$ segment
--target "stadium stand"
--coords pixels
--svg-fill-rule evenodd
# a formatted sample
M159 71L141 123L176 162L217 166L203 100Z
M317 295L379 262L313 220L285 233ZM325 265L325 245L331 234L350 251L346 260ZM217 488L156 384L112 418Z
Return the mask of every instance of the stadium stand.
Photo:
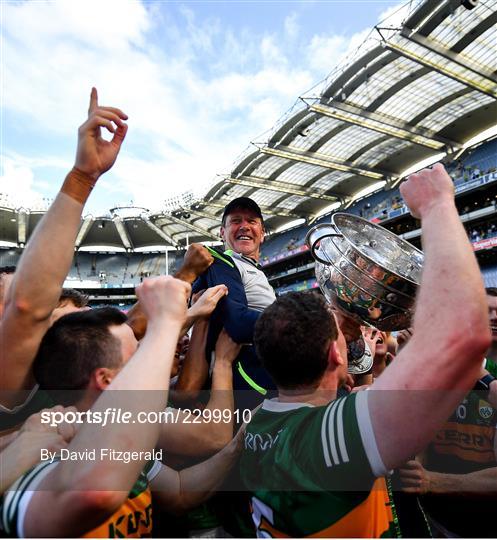
M319 97L298 99L289 112L270 130L266 143L255 148L251 145L236 161L230 174L216 178L204 198L195 200L192 194L166 201L162 209L154 212L141 208L115 208L104 216L87 216L82 221L69 281L80 288L115 290L120 296L132 294L132 288L145 277L175 271L189 242L217 241L222 210L227 202L236 196L250 196L261 206L269 234L262 247L261 260L272 285L280 292L313 285L312 261L303 240L310 224L330 221L332 204L335 211L346 211L379 223L419 246L419 224L408 215L398 190L404 170L435 155L446 155L442 159L454 180L459 210L487 277L492 276L497 263L495 227L497 192L497 138L477 138L495 124L497 109L496 93L484 74L494 69L487 64L493 53L494 11L481 1L470 12L455 1L439 12L426 1L411 6L401 29L397 22L389 36L373 31L355 55L336 67L322 83ZM0 265L14 265L43 213L39 208L31 210L13 208L3 196L0 211ZM416 48L431 47L430 41L451 52L446 55L431 51L432 63L424 66L414 53ZM303 218L307 221L304 225L275 233L290 221ZM483 69L482 73L466 67L468 58ZM426 85L444 89L443 95L438 92L425 93ZM465 62L459 64L456 57L464 48ZM424 36L419 43L414 41L417 34ZM371 194L357 197L366 189Z
M463 154L450 168L457 194L457 203L463 220L477 252L486 254L485 267L482 271L487 286L497 286L497 213L495 203L497 199L497 140L491 140ZM115 289L116 301L121 301L124 295L133 294L129 291L146 277L174 273L184 254L184 249L165 252L122 252L109 253L77 251L68 278L68 285L85 290L98 288ZM304 241L308 226L304 224L279 233L274 232L268 235L261 249L261 263L278 294L317 287L313 274L313 263ZM417 222L407 215L398 189L387 191L382 189L352 204L346 211L378 222L415 243L420 231ZM0 250L0 266L15 266L22 252L22 248L5 248ZM318 219L316 223L329 221L330 213Z

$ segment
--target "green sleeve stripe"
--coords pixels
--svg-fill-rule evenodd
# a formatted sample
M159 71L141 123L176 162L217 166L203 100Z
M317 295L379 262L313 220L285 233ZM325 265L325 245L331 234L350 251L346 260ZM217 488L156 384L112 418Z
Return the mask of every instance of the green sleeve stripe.
M29 486L43 470L52 464L48 461L36 466L30 471L16 481L13 485L11 490L9 490L5 496L3 511L3 519L2 519L5 529L8 534L12 534L16 527L13 521L16 516L19 502L22 496L27 490Z
M267 395L267 390L257 384L244 370L240 362L238 362L237 367L238 370L243 379L246 381L248 385L258 392L263 395Z
M216 258L229 265L230 267L235 268L235 266L232 262L225 258L215 250L207 246L205 246L206 248L214 258Z

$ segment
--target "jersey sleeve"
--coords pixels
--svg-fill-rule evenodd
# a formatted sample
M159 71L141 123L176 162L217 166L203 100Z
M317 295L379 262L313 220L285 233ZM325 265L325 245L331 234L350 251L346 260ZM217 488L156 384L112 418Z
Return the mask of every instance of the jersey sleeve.
M312 475L317 484L328 490L360 491L370 489L372 483L376 477L387 474L379 454L371 423L367 401L367 392L359 392L333 401L328 406L318 408L311 423L302 423L302 433L297 435L300 440L298 462Z
M147 463L146 468L145 466L144 472L146 476L149 483L151 483L157 475L161 472L164 467L164 466L161 461L160 461L156 459Z
M58 460L52 463L47 461L39 464L18 479L8 491L4 495L2 504L1 521L3 529L8 536L24 538L24 521L28 507L34 493L44 478L59 464Z

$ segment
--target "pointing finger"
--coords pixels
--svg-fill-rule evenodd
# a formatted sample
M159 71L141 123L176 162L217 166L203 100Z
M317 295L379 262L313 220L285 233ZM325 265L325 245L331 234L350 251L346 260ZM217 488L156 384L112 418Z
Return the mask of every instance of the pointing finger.
M94 87L92 87L90 98L90 101L88 113L90 115L98 106L98 98L97 89Z

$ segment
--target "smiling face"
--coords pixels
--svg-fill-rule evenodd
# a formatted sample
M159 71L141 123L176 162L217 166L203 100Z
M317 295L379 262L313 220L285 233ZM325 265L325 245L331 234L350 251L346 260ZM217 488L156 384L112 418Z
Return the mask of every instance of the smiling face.
M261 220L252 210L240 208L241 209L235 209L227 216L224 224L221 228L220 233L223 240L228 248L245 256L250 257L258 261L260 254L260 246L264 239L264 228Z
M387 337L386 333L384 332L379 332L379 335L378 340L376 344L376 355L380 356L384 356L388 352Z

